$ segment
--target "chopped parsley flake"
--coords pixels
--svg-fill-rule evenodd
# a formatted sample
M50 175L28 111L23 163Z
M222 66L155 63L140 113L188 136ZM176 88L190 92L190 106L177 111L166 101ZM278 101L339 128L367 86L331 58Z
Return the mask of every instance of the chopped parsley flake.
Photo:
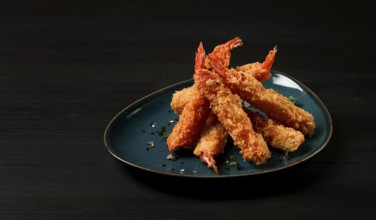
M284 154L284 160L288 160L289 156L287 150Z
M250 107L251 105L247 102L243 100L243 105L246 107Z
M167 139L169 135L169 132L168 134L167 130L165 126L162 126L160 130L156 132L160 135L158 136L162 136L160 137Z
M231 166L233 166L237 169L239 169L239 163L236 161L235 156L231 155L230 157L229 164Z
M299 100L294 96L289 96L288 99L294 104Z

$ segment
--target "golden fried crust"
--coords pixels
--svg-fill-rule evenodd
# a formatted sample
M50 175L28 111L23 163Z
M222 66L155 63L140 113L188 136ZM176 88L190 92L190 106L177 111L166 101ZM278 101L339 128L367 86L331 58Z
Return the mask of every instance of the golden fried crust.
M231 90L224 84L219 76L207 70L195 72L194 77L200 91L209 101L213 113L217 115L218 119L232 138L234 142L240 149L244 159L249 159L256 165L265 163L271 154L262 136L254 131L250 120L242 108L241 101L239 96L232 94Z
M167 144L171 153L175 150L180 147L188 149L193 149L195 143L199 137L201 131L210 112L209 106L209 102L201 94L197 94L190 102L187 103L180 116L179 115L179 120L173 129L167 140Z
M189 101L193 99L197 96L201 94L200 93L196 86L190 86L192 87L185 88L179 91L176 91L173 95L172 100L170 104L173 111L177 114L181 114L185 106Z
M237 94L243 99L255 107L266 113L269 117L274 119L286 126L291 127L300 131L305 135L312 136L315 129L315 125L313 115L306 111L298 107L285 97L271 89L265 89L260 82L259 82L252 76L235 70L235 69L231 69L225 73L224 79L226 84Z
M215 159L219 154L223 152L224 147L227 141L228 135L226 131L215 115L211 112L207 120L196 147L195 148L193 153L197 156L204 162L208 164L208 167L212 167L215 173L218 173L218 169L216 165ZM178 114L181 114L185 106L193 99L197 96L201 95L196 85L191 87L183 89L174 93L171 104L171 108Z
M271 74L269 70L261 68L263 67L263 64L258 62L253 62L255 63L251 63L236 67L236 70L239 71L246 73L244 74L249 74L251 75L257 80L261 82L263 82L270 78L271 76Z
M263 63L256 62L252 63L246 64L245 65L236 67L236 70L239 71L249 74L256 78L258 81L263 82L270 78L271 74L270 70L274 62L275 56L277 52L277 47L275 47L271 50L270 50Z
M289 127L286 127L272 119L267 119L258 113L252 111L248 109L244 109L250 118L252 122L255 132L261 133L267 144L277 149L282 150L286 152L292 152L296 150L305 140L304 136L301 132L296 130Z
M231 50L238 47L243 45L243 44L242 40L238 37L236 37L232 39L223 44L221 44L215 47L211 53L206 57L205 62L205 67L208 69L212 68L209 60L208 57L213 56L219 57L223 63L224 67L227 68L229 67L230 63L231 54Z

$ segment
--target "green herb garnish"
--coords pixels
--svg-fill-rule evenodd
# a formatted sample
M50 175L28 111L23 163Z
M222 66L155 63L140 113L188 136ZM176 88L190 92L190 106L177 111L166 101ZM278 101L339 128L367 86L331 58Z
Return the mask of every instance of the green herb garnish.
M237 169L239 169L239 163L236 161L235 156L231 155L230 157L229 164L231 166L233 166Z
M249 103L243 100L243 105L248 108L249 107L251 106Z
M297 104L295 103L299 100L294 96L290 96L288 97L289 101L290 101L294 104Z
M162 137L163 138L167 139L169 135L169 133L167 131L166 127L164 126L163 125L159 131L157 131L158 135Z

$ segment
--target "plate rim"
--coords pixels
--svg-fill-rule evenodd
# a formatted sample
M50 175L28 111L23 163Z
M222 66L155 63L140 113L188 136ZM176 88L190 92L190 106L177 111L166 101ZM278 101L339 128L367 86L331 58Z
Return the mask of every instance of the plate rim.
M328 109L321 99L310 89L304 84L295 78L290 75L280 71L276 70L271 70L272 75L280 74L288 78L296 83L301 87L313 98L315 102L318 102L319 106L324 112L324 117L328 120L324 121L328 124L328 130L325 139L317 149L307 156L290 164L284 166L269 170L262 171L255 173L249 173L218 175L212 175L208 176L202 175L178 174L179 173L164 172L152 169L135 164L128 161L122 158L115 153L111 143L110 144L109 138L110 130L114 124L114 122L124 114L127 110L148 99L153 97L170 88L178 86L187 83L193 82L193 79L189 79L178 82L162 88L148 94L134 101L128 105L115 115L109 122L105 128L104 135L103 135L105 147L110 154L117 159L122 162L132 167L136 168L153 173L170 176L182 177L191 178L205 178L203 179L212 178L230 178L246 176L251 176L258 175L275 172L286 169L308 160L316 155L323 149L324 149L329 142L331 138L333 131L333 124L332 120L331 115Z

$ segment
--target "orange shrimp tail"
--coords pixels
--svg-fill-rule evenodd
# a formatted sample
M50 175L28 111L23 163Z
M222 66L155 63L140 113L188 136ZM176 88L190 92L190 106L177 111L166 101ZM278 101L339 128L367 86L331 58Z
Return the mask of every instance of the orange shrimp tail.
M231 50L240 46L243 44L242 40L238 37L236 37L223 44L221 44L215 47L213 51L208 56L208 57L215 56L221 59L225 68L228 68L230 64L230 60L231 54L230 52ZM209 69L211 67L209 61L207 61L206 65Z
M199 46L196 53L195 62L195 68L194 66L195 71L197 71L204 68L205 66L205 57L206 55L202 42L200 42Z
M217 175L218 173L218 169L215 162L214 157L213 159L212 155L208 155L204 153L201 156L200 154L200 158L203 162L207 163L207 166L213 168L214 171Z
M222 60L219 57L215 56L210 56L209 59L210 63L213 68L214 72L218 74L223 78L227 77L226 76L225 72L226 74L227 69L224 65Z
M243 45L243 44L242 40L238 37L236 37L227 42L225 44L226 47L230 48L230 50L231 50L238 47Z
M276 46L272 49L274 50L270 50L268 55L266 56L265 60L262 65L262 69L264 69L268 71L270 71L271 68L274 62L276 51L277 53L277 46Z

